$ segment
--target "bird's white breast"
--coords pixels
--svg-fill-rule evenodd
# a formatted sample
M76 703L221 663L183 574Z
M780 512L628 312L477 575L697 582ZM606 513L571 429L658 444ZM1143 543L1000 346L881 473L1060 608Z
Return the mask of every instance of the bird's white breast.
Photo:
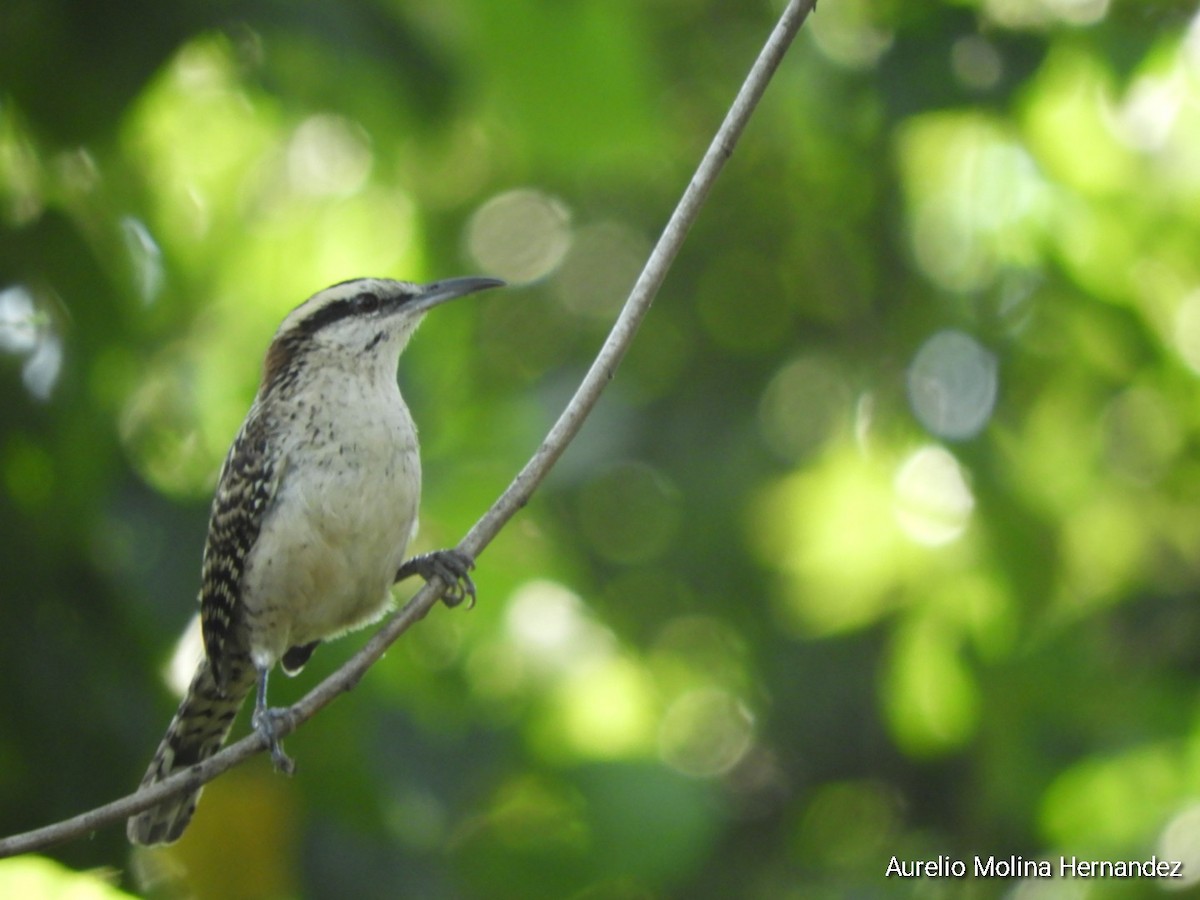
M416 525L421 479L416 429L392 378L377 384L336 373L326 373L306 396L312 399L288 409L300 427L285 428L295 446L283 446L277 493L263 522L262 532L249 557L243 582L251 653L256 665L273 665L288 648L332 637L377 619L388 607L391 585Z

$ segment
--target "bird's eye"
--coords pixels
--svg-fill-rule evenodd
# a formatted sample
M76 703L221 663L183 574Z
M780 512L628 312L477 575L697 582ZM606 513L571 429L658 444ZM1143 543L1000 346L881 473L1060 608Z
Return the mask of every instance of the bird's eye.
M379 310L381 303L379 296L373 293L361 293L357 298L357 304L360 310L366 313L372 313Z

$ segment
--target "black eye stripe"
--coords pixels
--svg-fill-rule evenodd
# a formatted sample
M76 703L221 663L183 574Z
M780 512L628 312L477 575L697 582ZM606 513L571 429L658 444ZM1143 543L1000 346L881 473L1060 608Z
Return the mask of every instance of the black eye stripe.
M353 315L374 312L380 309L385 302L375 291L365 291L351 297L340 299L329 303L314 312L302 322L301 326L305 332L312 334L330 325Z
M305 331L311 334L316 332L331 324L341 320L353 314L356 308L352 298L336 300L319 309L303 321L302 326Z

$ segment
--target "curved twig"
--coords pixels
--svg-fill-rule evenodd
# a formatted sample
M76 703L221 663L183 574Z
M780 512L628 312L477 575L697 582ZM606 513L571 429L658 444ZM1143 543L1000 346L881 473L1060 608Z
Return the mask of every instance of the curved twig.
M790 0L739 92L658 241L601 350L574 395L534 455L495 502L462 539L458 548L475 559L528 500L580 429L625 354L724 163L728 160L747 122L801 25L815 6L815 0ZM253 732L202 763L130 795L58 823L0 840L0 858L55 845L120 821L175 794L197 788L267 747L264 738ZM343 692L350 690L398 637L429 612L447 587L435 580L426 585L379 629L359 652L287 710L280 737L290 733Z

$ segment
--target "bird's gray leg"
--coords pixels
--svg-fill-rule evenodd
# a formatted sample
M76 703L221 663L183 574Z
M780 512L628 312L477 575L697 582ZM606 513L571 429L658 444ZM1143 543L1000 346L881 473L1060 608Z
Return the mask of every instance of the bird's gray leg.
M269 669L258 668L258 682L255 707L252 719L252 728L265 738L269 745L271 756L275 769L291 776L295 770L295 763L283 750L280 734L281 728L290 718L290 712L285 709L268 708L266 700L267 684Z

